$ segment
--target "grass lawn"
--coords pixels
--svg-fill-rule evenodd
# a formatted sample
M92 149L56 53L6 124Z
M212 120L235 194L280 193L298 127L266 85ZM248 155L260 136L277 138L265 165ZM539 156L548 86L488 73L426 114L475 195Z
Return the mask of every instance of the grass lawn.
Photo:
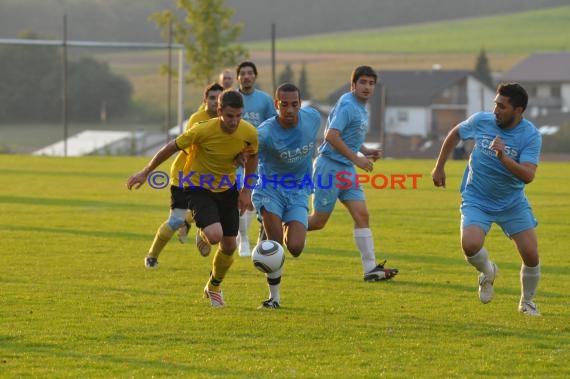
M377 163L375 173L423 174L415 190L366 190L378 257L399 268L401 273L391 282L364 283L348 213L339 206L324 231L309 233L306 249L298 260L287 256L282 284L282 309L258 311L257 306L268 295L264 277L247 259L237 257L223 285L227 308L213 310L201 294L210 269L211 258L202 258L192 244L181 245L175 239L164 249L158 270L145 270L142 261L156 230L168 215L169 192L154 190L147 185L132 193L123 186L127 177L146 163L146 159L105 157L61 158L0 155L0 231L2 237L0 278L0 377L76 378L143 377L239 378L454 377L459 378L504 377L566 378L570 376L570 280L570 260L565 239L569 231L570 191L565 184L570 173L569 163L543 163L527 192L540 224L538 230L543 274L536 300L543 314L540 318L527 318L517 313L520 261L511 242L494 226L485 244L501 270L493 302L483 306L477 298L477 273L464 261L459 246L458 186L465 162L448 162L448 189L434 189L429 176L433 161L386 160Z

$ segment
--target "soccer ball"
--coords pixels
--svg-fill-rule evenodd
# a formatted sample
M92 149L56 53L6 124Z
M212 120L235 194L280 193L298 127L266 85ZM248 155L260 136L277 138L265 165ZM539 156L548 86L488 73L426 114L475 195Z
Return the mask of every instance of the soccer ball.
M267 273L271 273L280 269L284 263L285 256L283 247L278 242L271 240L263 240L253 249L252 256L252 261L255 267L262 272Z

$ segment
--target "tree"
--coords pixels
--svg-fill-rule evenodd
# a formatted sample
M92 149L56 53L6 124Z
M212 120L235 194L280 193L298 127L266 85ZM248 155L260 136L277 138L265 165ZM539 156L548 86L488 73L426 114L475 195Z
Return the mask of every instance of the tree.
M0 47L0 121L21 122L56 122L62 118L62 58L61 47L55 46L29 45L31 46L9 45ZM132 89L130 83L124 78L112 73L106 63L99 62L92 58L84 58L77 61L71 61L68 65L68 96L69 102L68 115L70 119L80 121L98 121L103 107L109 117L121 116L127 112L130 104ZM36 35L29 33L21 35L24 39L39 39Z
M278 78L278 85L288 82L289 83L293 83L294 74L290 64L288 63L287 63L284 68L282 72L280 74Z
M475 69L475 73L478 78L484 83L490 86L490 87L494 87L494 85L489 64L489 62L484 49L481 50L478 56Z
M298 87L301 93L302 98L307 100L311 99L312 96L309 89L307 73L305 64L303 63L300 73Z
M224 8L224 0L178 0L176 7L186 13L184 20L180 20L170 9L152 14L150 18L161 29L163 38L168 39L169 27L172 27L172 40L184 46L186 59L191 64L187 79L191 82L205 84L211 82L224 67L232 66L248 55L247 49L234 43L242 32L243 24L231 24L231 18L235 12L232 8Z

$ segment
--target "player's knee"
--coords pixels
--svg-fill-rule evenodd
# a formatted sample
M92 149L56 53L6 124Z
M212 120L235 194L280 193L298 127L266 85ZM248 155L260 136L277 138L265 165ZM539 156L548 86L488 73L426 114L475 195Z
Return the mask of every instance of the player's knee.
M300 256L303 250L304 246L304 244L288 244L287 247L288 250L293 257L296 258Z
M178 215L171 215L168 220L168 224L171 229L176 230L182 226L184 224L185 218Z
M479 241L477 241L466 239L462 239L461 244L464 255L468 256L472 256L476 254L480 251L483 246Z

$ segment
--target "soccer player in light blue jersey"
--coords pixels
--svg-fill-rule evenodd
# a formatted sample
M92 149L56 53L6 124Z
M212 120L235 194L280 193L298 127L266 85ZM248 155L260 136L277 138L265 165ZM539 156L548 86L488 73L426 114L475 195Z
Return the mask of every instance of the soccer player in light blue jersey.
M512 239L522 259L522 265L520 273L521 293L518 310L525 315L540 316L534 300L540 276L540 267L536 229L537 223L524 192L525 185L533 181L540 156L541 137L535 126L523 117L528 101L528 95L524 88L516 83L503 83L498 86L493 113L487 112L476 113L453 128L444 141L432 175L434 186L445 187L446 181L444 166L450 153L460 140L474 140L475 144L461 186L461 245L467 261L479 271L479 298L482 303L488 303L492 300L494 293L493 285L498 271L497 265L489 259L488 253L484 246L485 238L493 222L499 225L507 236Z
M243 119L249 122L257 128L261 123L277 114L273 100L270 95L260 90L255 88L255 85L258 74L256 65L250 61L244 61L237 66L236 73L239 85L239 91L242 95L244 100L244 106ZM246 257L251 255L248 231L251 223L255 215L255 211L251 210L244 213L240 218L240 227L238 237L239 256ZM237 173L243 174L243 170L240 168Z
M315 153L315 143L321 124L320 114L316 109L309 107L301 108L301 97L299 89L291 83L285 83L278 87L275 94L275 105L279 115L263 122L258 129L259 150L258 181L252 195L252 199L256 209L262 217L263 223L268 239L284 244L293 257L298 257L304 248L308 223L308 203L313 187L311 179L313 157ZM280 308L280 284L283 267L279 271L266 274L270 294L269 299L262 302L261 308Z
M373 237L369 224L369 215L363 191L356 181L348 188L336 180L336 174L340 172L350 173L350 178L356 178L356 173L354 165L368 172L373 171L373 161L381 157L381 150L367 148L363 144L368 128L368 112L366 108L366 103L373 93L377 82L377 74L370 66L359 66L353 72L351 78L351 91L341 96L330 113L325 132L325 141L319 148L319 154L315 161L314 167L313 180L316 183L323 178L332 178L332 186L316 186L313 201L313 211L309 218L308 230L319 230L325 226L335 206L337 198L347 208L354 221L354 238L360 253L364 276L364 280L370 282L391 279L397 274L399 270L384 267L385 262L376 265Z

